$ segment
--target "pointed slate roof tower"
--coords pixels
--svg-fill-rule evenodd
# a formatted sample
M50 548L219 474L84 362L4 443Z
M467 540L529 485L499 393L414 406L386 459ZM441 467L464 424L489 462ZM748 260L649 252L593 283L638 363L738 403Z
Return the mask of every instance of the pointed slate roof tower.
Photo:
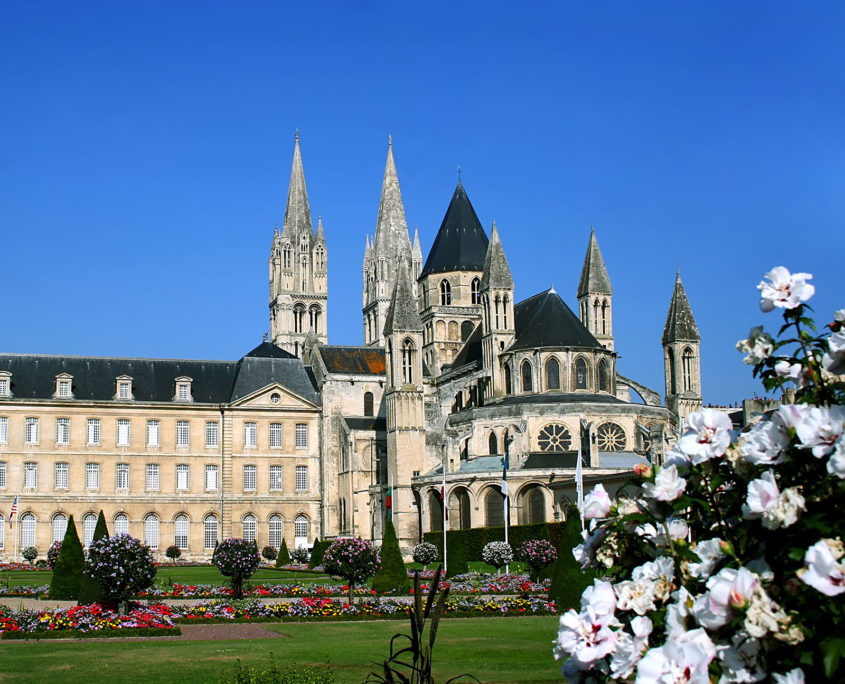
M311 214L308 198L299 141L299 133L297 130L295 140L295 146L290 178L286 209L282 233L293 240L302 232L306 232L310 237L313 233Z
M607 349L614 350L615 344L613 333L613 315L612 298L613 292L609 276L595 235L595 231L592 226L577 292L580 320L596 339Z
M503 289L512 290L514 285L512 276L499 235L497 227L494 220L485 257L481 282L481 290L490 289Z
M681 341L692 342L700 342L701 337L678 270L676 274L676 279L662 338L663 345Z
M489 241L471 204L460 179L419 278L435 273L459 271L482 271Z
M410 263L402 260L399 267L395 286L385 318L384 333L386 337L396 332L410 332L422 331L422 322L416 304L409 275Z
M591 231L587 251L583 265L577 293L578 298L588 294L603 294L612 295L613 291L606 267L596 238L594 230L591 226Z

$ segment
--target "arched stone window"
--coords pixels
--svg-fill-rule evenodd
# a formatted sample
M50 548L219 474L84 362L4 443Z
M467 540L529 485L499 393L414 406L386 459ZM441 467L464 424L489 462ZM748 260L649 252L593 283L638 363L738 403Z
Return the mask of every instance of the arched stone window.
M277 549L281 548L283 537L283 523L282 518L278 515L275 514L269 517L269 544Z
M542 523L546 521L545 506L545 498L541 487L537 485L533 485L523 490L520 495L520 524L523 525L529 524Z
M608 323L607 319L608 305L607 299L602 302L601 313L601 334L606 335L608 331Z
M508 329L508 318L509 300L509 296L505 295L502 302L503 322L503 328Z
M320 333L321 319L321 310L319 306L315 305L309 308L309 320L310 330L312 330L316 333Z
M35 516L31 513L25 513L20 518L19 524L20 526L20 539L21 549L31 546L35 546L36 534L36 521Z
M187 550L189 542L189 522L187 516L184 514L178 514L174 520L174 545L183 550Z
M294 519L294 538L295 548L299 548L308 544L309 532L309 524L308 520L305 516L300 514Z
M456 513L456 519L459 529L471 529L470 497L466 489L460 488L454 495L455 502L457 510Z
M505 394L509 395L512 394L512 376L510 366L509 364L505 364L504 369L504 374Z
M459 337L459 330L458 325L456 321L450 321L448 324L448 337L450 341L458 341Z
M144 544L152 549L157 549L159 545L159 517L153 513L149 513L144 520Z
M372 392L365 392L364 397L364 416L374 416L374 398Z
M318 272L324 270L325 264L325 253L322 247L319 245L315 251L315 268Z
M461 341L466 341L472 333L474 329L474 324L470 321L464 321L461 325Z
M115 516L114 521L114 534L129 534L129 521L127 515L120 513Z
M304 292L307 290L308 280L308 256L303 255L300 261L301 291Z
M582 357L576 360L575 369L575 389L587 389L587 368L586 363Z
M428 496L429 512L429 527L430 531L443 531L443 520L442 501L438 493L432 490L430 491Z
M88 548L92 543L97 521L97 516L89 512L83 518L83 537L82 542L84 548Z
M608 391L607 372L607 364L604 360L600 360L598 368L598 389L601 391Z
M560 365L556 358L551 358L546 365L546 390L560 390Z
M247 514L243 519L243 539L247 541L254 542L256 541L257 527L257 522L255 516L251 514Z
M486 527L500 527L504 526L504 498L499 487L490 487L486 490L484 502L485 500Z
M528 360L524 360L521 365L522 392L529 392L533 391L532 374L532 365Z
M440 288L440 305L451 305L451 287L449 281L444 278L440 283L439 290Z
M67 527L67 518L65 514L61 513L56 513L52 519L52 542L54 543L63 541Z
M480 281L477 277L472 280L471 285L471 304L481 304L480 295Z
M675 360L672 348L668 348L667 353L670 379L669 382L671 394L676 394L677 392L676 373Z
M411 384L414 382L413 373L414 349L413 343L410 339L406 339L403 343L402 352L402 370L403 382L406 384Z
M215 549L217 546L219 541L218 528L218 520L216 516L209 514L204 518L204 549Z
M682 355L683 390L687 392L693 391L693 368L694 356L692 351L689 347L685 347L682 353Z
M491 456L499 453L498 446L498 439L495 431L491 431L488 438L488 452Z
M497 294L494 300L495 324L495 329L500 329L500 311L501 301L499 295Z
M304 322L305 306L302 304L296 304L293 309L293 313L294 333L300 333L304 332L303 327Z
M593 314L594 330L594 334L599 334L599 313L600 307L598 298L593 301Z
M285 245L283 249L283 269L290 269L292 261L292 251L290 245Z

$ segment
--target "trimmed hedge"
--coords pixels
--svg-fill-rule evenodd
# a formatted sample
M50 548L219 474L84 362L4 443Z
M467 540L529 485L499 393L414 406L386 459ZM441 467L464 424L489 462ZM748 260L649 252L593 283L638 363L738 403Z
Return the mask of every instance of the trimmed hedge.
M482 550L487 543L493 541L504 541L504 527L483 527L464 530L453 530L447 531L447 542L449 554L449 565L451 565L452 549L457 538L462 538L467 561L483 561ZM514 549L525 541L536 539L548 539L560 552L559 543L563 530L564 523L539 523L527 525L508 527L508 541ZM428 532L423 535L424 540L437 546L441 559L443 552L443 531Z
M79 539L72 514L68 517L66 531L58 557L53 571L52 580L49 593L51 598L66 600L76 600L79 595L80 584L85 566L85 558L82 546Z
M64 639L72 638L79 639L97 639L141 637L176 636L182 635L178 626L171 628L130 628L84 632L76 630L56 630L35 632L13 631L5 631L0 634L0 639L7 640L31 640Z
M83 572L79 585L78 604L83 605L103 602L104 598L103 590L98 582ZM100 509L92 541L110 537L103 511Z
M290 565L291 560L289 554L286 543L286 540L283 538L281 547L280 547L278 555L276 559L276 567L281 568L285 566Z

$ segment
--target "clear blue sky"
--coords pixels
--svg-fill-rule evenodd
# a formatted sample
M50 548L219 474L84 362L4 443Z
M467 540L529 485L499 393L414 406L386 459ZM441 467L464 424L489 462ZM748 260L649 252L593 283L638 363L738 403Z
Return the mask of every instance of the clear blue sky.
M813 273L820 319L845 305L842 284L845 159L845 7L842 3L750 2L409 3L389 2L49 2L7 0L0 5L0 220L2 283L0 350L14 352L236 359L259 342L268 325L267 261L274 224L282 224L295 129L299 127L312 212L323 217L329 247L329 342L361 344L361 268L365 234L374 232L388 134L392 134L408 222L419 227L426 254L452 195L460 164L464 184L485 229L498 225L521 299L554 285L572 309L591 224L595 226L615 291L614 309L619 371L663 393L661 336L676 270L680 269L702 336L704 401L733 402L759 389L733 346L755 324L778 325L773 315L758 312L755 284L775 264Z

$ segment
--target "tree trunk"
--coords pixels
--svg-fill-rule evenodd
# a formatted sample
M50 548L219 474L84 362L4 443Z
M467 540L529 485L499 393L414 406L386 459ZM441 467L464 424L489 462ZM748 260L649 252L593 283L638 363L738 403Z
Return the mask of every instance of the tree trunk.
M243 581L241 577L237 576L232 576L232 586L235 599L241 599L243 592Z
M351 605L355 604L354 603L354 583L350 581L348 585L348 603Z

